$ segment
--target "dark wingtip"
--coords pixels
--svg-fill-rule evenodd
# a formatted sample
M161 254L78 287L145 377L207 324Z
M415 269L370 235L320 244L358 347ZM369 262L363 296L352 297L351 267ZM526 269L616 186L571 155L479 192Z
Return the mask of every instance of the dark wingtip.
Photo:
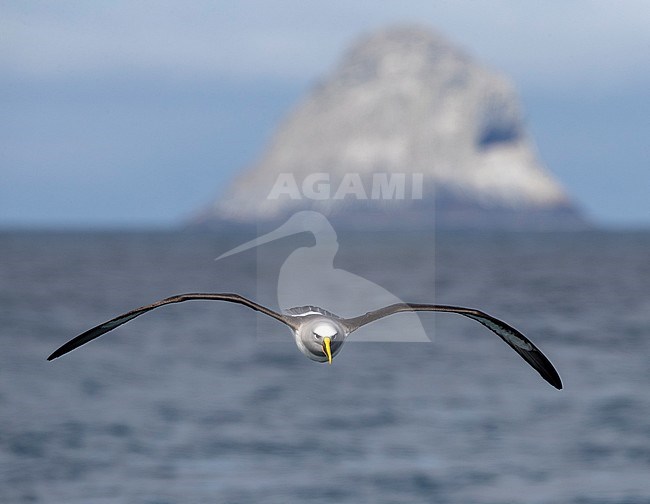
M563 384L559 376L557 373L553 380L548 382L558 390L562 390L563 388Z
M533 349L530 351L520 351L515 348L515 349L538 373L542 378L555 388L559 390L563 390L563 383L556 369L550 361L538 348L533 345Z
M542 368L544 372L540 372L541 376L551 385L558 390L563 390L563 384L561 379L559 375L556 370L548 360L546 359L549 365Z
M56 350L51 354L47 357L47 361L51 361L59 357L65 353L61 351L61 348L60 348Z
M47 361L51 361L64 355L68 353L76 348L81 345L77 342L79 338L78 337L66 343L58 348L51 354L47 357Z

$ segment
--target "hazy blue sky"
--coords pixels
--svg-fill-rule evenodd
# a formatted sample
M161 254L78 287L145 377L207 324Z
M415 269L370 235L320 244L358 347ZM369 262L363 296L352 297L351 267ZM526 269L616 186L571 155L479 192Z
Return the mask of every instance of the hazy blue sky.
M358 1L319 1L107 2L0 1L0 226L116 226L167 225L177 223L214 198L233 174L256 159L277 122L320 76L329 71L343 49L362 33L396 22L416 22L434 27L487 64L509 75L518 87L530 127L543 161L591 216L603 223L628 226L650 224L650 2L645 0L597 1Z

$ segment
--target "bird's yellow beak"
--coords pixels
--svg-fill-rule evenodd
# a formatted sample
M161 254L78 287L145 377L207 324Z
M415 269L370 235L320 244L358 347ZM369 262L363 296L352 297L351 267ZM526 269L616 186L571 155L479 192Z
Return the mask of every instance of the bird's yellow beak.
M323 350L326 355L327 355L329 364L332 364L332 357L330 343L331 345L331 338L329 337L324 337L323 340Z

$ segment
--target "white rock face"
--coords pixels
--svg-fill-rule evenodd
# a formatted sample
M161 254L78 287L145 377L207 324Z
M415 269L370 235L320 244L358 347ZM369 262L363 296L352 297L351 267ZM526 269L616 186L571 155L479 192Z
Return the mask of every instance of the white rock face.
M566 219L581 220L563 189L538 161L532 141L526 133L516 92L507 79L485 68L442 38L421 27L399 27L372 34L354 45L334 71L303 100L279 127L268 149L257 164L239 176L210 212L210 219L247 222L281 219L297 209L315 209L330 215L361 208L376 208L385 216L388 209L398 215L401 209L414 208L420 221L447 216L461 214L470 221L472 212L498 208L499 214L518 213L517 221L525 223L524 213L532 210L538 217L546 212L559 213ZM403 200L389 202L372 200L372 174L403 174L408 189L422 173L422 200L416 202L407 190ZM341 183L354 186L342 197L334 197ZM295 179L295 187L277 183L281 176ZM351 177L361 181L367 200L363 198ZM329 197L325 189L323 174L327 174Z

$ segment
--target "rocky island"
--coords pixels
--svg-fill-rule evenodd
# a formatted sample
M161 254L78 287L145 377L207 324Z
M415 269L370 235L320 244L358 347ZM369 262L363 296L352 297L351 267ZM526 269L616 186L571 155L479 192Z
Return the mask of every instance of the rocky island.
M486 67L442 37L425 28L408 26L385 29L362 38L345 53L338 65L301 100L278 127L266 151L255 164L238 175L221 198L200 214L196 224L281 222L297 210L318 210L338 226L372 228L394 227L466 229L577 229L587 224L565 190L539 160L532 140L526 129L516 91L508 79Z

